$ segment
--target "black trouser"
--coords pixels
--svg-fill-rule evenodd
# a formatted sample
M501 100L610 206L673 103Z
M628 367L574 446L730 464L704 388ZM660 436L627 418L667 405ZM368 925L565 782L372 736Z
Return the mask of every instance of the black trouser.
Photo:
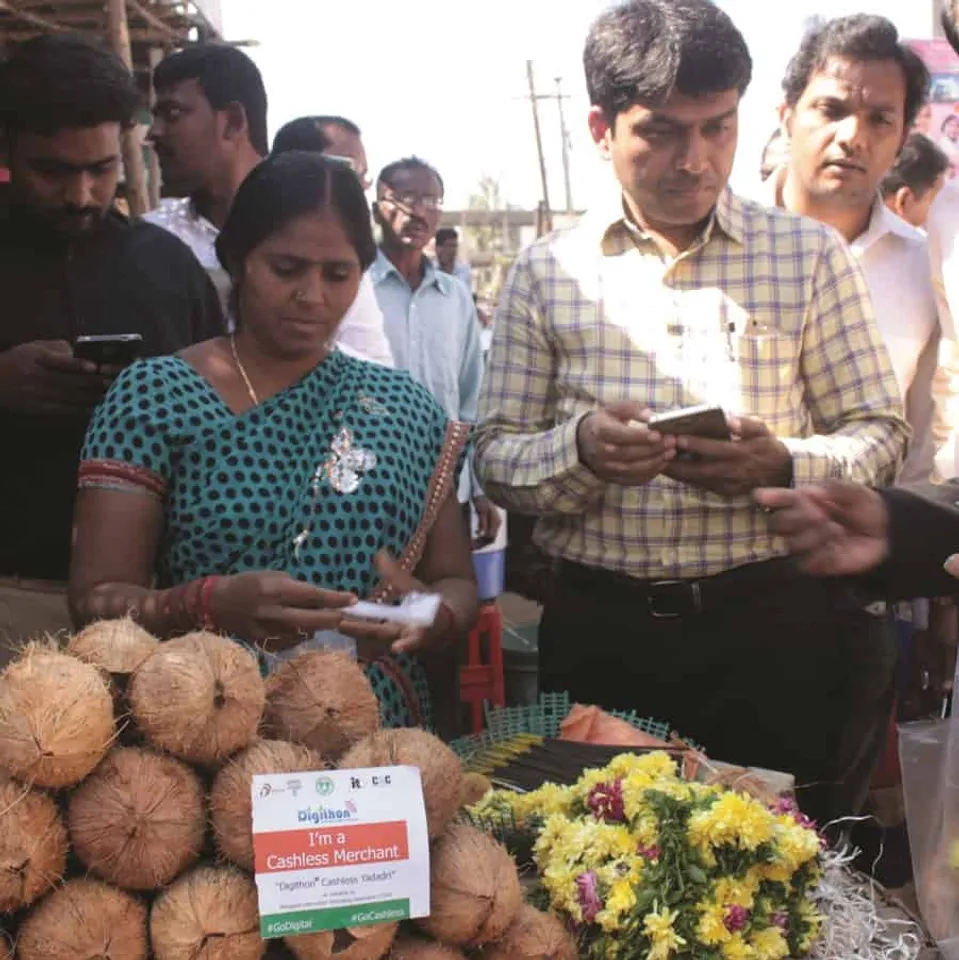
M652 583L563 562L539 630L541 689L570 693L574 701L636 712L669 722L680 734L702 744L715 759L793 773L803 808L822 822L849 812L841 808L836 786L839 745L849 717L848 649L861 646L872 619L840 585L804 577L786 560L772 560L701 580Z

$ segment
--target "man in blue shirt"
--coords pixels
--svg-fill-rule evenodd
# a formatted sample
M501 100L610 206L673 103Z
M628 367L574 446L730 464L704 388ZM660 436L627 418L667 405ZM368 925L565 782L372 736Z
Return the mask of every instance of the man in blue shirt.
M382 232L381 248L369 272L396 367L407 371L430 391L452 420L475 422L483 365L480 326L473 298L463 283L437 267L423 252L437 231L445 188L438 172L419 158L407 158L388 165L378 177L374 216ZM496 509L481 492L470 469L464 470L458 499L465 505L472 501L478 520L477 538L494 540L500 520Z

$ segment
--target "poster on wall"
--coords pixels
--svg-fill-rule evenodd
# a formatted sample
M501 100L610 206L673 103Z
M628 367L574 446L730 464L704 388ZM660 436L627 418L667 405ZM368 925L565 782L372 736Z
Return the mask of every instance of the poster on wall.
M932 79L929 102L919 114L914 129L928 136L946 153L952 164L950 176L954 178L959 172L959 58L945 39L909 40L909 46L924 60Z

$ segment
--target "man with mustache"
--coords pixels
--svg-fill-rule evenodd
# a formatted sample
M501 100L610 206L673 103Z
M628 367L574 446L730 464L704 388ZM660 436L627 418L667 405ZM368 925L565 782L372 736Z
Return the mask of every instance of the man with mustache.
M501 297L481 404L475 456L478 473L490 497L509 510L539 515L535 541L557 560L557 577L538 632L541 688L569 692L574 701L659 717L724 760L794 773L805 810L829 819L843 806L834 790L836 745L846 719L840 692L845 638L867 632L868 616L835 585L798 577L750 496L757 487L799 487L835 475L878 484L893 479L908 436L896 381L872 314L859 268L840 238L821 224L742 200L727 187L736 149L739 105L752 73L745 40L725 12L708 0L631 0L602 14L590 30L584 53L591 134L619 183L579 224L539 240L518 257ZM649 425L651 415L702 402L728 411L729 440L670 434Z
M439 268L424 252L437 231L444 198L444 185L440 174L424 161L412 156L387 165L378 176L373 214L383 236L377 259L368 270L397 368L405 369L431 392L452 420L475 422L484 361L477 313L471 293L462 282ZM467 518L471 501L477 518L477 537L487 543L495 539L500 523L498 511L483 494L468 462L460 479L459 498ZM444 733L456 733L457 662L451 658L427 666L438 712L442 710L441 727Z
M879 188L903 147L928 90L930 77L921 59L899 39L895 26L883 17L859 14L826 21L806 34L783 79L784 102L779 115L789 147L788 161L770 178L767 202L833 226L846 240L863 270L877 318L906 403L906 417L914 433L900 479L903 483L927 480L934 471L936 450L947 443L956 426L953 410L959 393L959 376L936 376L940 349L950 355L942 337L925 236L886 207Z
M894 25L883 17L858 14L825 21L806 34L785 73L780 120L790 148L787 163L769 180L768 202L831 225L844 237L863 270L878 323L905 400L906 418L912 430L909 452L899 478L904 483L928 480L934 473L937 448L946 446L956 427L954 410L959 384L959 370L940 369L940 350L944 359L953 354L940 326L925 235L885 206L880 187L902 149L928 91L930 76L920 57L901 41ZM854 808L863 803L885 740L895 697L899 634L889 609L881 602L868 608L876 617L871 638L866 636L860 649L850 637L846 666L852 710L839 761Z
M165 230L121 215L113 206L121 170L121 135L132 123L141 98L134 80L119 58L83 40L55 34L23 43L0 68L0 121L9 158L10 183L0 188L0 290L4 303L0 332L0 440L7 464L0 478L0 663L9 658L11 642L70 628L65 589L70 559L73 507L80 450L89 418L117 371L78 359L73 352L79 336L140 334L142 355L172 354L191 344L222 334L223 319L214 289L188 248Z

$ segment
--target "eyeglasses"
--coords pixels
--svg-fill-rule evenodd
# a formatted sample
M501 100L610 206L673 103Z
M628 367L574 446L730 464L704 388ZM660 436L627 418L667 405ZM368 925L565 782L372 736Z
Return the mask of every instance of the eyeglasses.
M388 192L385 199L404 209L412 210L419 206L430 211L442 211L444 202L443 197L429 194L421 194L409 192L400 194Z

